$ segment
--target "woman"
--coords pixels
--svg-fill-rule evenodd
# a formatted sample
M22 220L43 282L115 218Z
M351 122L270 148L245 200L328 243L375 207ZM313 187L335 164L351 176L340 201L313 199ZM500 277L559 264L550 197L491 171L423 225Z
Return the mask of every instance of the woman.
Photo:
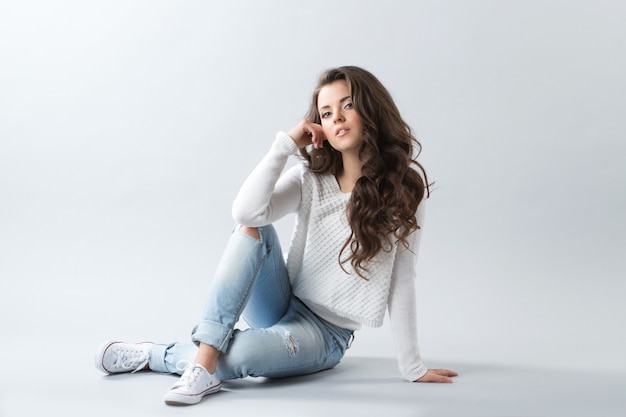
M415 292L416 260L423 218L423 202L429 193L424 169L415 160L420 148L385 87L367 70L349 66L328 70L322 74L306 118L287 133L279 132L270 150L242 185L233 205L233 215L237 224L215 273L202 319L192 332L192 343L169 344L104 342L96 353L96 366L105 373L136 371L147 367L153 371L183 374L165 396L167 404L195 404L208 394L218 391L223 380L253 376L282 377L317 372L337 365L352 341L353 333L363 325L381 326L387 308L390 317L401 376L408 381L429 382L451 382L456 373L448 370L426 368L419 355L415 322ZM296 213L296 221L286 263L275 231L271 224L289 213ZM305 160L283 173L288 157L299 152ZM241 316L248 324L250 329L239 330L234 327Z

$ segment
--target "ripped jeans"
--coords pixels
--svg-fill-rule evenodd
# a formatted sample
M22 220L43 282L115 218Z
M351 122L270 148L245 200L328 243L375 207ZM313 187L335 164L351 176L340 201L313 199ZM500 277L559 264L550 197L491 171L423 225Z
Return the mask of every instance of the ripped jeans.
M260 241L241 232L238 225L232 233L214 276L201 321L192 331L192 342L163 345L154 345L150 353L149 367L155 372L182 373L176 366L180 360L194 361L198 342L210 345L221 351L217 369L218 376L223 380L252 376L281 377L307 374L331 368L338 364L348 347L353 335L352 331L334 325L318 317L293 295L278 237L272 225L259 228ZM234 329L240 317L251 327L244 330Z

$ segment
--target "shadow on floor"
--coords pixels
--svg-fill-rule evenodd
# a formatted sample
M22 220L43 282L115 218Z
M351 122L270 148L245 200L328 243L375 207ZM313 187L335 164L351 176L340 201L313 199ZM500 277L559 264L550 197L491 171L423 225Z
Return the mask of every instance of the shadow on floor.
M222 391L206 398L198 405L187 407L173 407L163 404L162 395L176 380L178 376L144 372L107 376L101 374L91 366L69 368L67 372L59 373L24 370L3 381L0 392L0 416L9 417L29 415L100 416L169 416L181 412L187 417L213 415L271 417L316 416L400 417L419 416L511 416L574 417L581 416L623 417L626 409L626 374L597 373L529 368L494 364L448 363L444 365L460 373L453 384L434 384L410 383L399 379L395 358L363 357L346 357L336 368L311 375L279 379L255 378L225 382Z

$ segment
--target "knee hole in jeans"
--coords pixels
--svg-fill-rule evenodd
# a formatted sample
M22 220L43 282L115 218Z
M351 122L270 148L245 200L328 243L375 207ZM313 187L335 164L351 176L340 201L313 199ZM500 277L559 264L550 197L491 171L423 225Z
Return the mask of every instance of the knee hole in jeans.
M260 235L258 228L245 226L241 226L240 229L241 232L257 240L261 240Z

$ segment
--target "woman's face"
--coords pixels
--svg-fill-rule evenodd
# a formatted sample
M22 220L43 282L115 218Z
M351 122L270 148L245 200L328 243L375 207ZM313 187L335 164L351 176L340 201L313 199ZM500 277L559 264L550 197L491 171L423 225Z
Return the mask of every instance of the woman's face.
M322 127L325 137L329 142L333 148L342 153L351 152L358 152L363 138L363 124L361 119L354 108L352 98L346 82L341 79L323 87L318 94L318 111L320 116Z

